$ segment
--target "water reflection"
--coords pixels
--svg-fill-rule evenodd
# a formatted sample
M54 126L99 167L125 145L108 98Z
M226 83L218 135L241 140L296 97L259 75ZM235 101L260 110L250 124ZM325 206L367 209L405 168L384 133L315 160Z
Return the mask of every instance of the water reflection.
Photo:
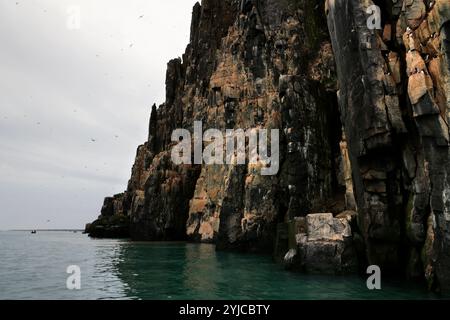
M91 240L94 245L91 247L85 247L92 250L81 263L82 275L82 291L89 292L89 299L98 299L102 300L109 299L126 299L128 284L121 279L121 272L119 269L119 265L123 258L123 250L125 243L120 241L102 240Z
M181 284L177 279L182 272L183 265L179 262L185 261L185 252L184 247L176 244L152 243L154 244L140 243L129 243L123 245L121 249L121 256L117 268L120 272L119 278L126 284L125 290L128 297L140 299L170 299L171 295L179 294L176 289Z
M42 233L32 236L27 233L0 233L0 299L200 299L417 299L438 298L417 285L401 283L389 283L383 279L381 291L369 291L365 283L366 279L357 277L343 277L311 276L287 272L279 265L273 263L270 257L226 252L216 252L213 245L178 243L135 243L127 241L109 240L93 240L84 235L68 233ZM66 290L66 268L70 265L76 265L81 267L82 290Z
M120 257L117 261L118 276L123 282L126 296L137 299L188 299L192 300L209 299L391 299L405 299L434 298L417 286L398 283L392 284L384 283L383 291L369 291L366 286L365 279L356 276L346 277L313 276L286 272L278 265L273 263L270 257L221 252L216 252L214 246L201 244L169 243L129 243L121 245Z
M180 243L125 243L121 246L120 257L117 261L118 276L125 285L125 292L128 297L139 299L216 299L220 298L218 284L225 281L218 262L214 245L200 245Z
M186 294L193 295L194 299L217 299L221 297L217 295L218 291L218 284L223 275L220 269L214 245L186 245L186 262L183 268L182 283ZM214 280L212 282L212 274Z

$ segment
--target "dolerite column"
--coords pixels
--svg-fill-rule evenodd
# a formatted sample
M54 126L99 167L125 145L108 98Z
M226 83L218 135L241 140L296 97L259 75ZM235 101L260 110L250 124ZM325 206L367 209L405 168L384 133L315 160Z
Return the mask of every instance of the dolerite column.
M347 0L327 0L328 23L334 49L340 86L338 94L342 118L347 138L360 225L366 241L368 263L380 265L383 270L402 272L411 277L425 277L428 281L430 288L448 291L450 287L450 208L448 108L449 104L449 26L450 4L449 0L433 1L384 1L381 8L381 30L369 30L368 20L375 11L367 9L375 3L371 1Z

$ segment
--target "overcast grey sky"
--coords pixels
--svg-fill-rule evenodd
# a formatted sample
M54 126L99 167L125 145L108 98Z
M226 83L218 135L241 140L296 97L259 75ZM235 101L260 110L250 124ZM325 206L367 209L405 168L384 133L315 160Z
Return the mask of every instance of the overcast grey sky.
M137 146L146 140L151 104L163 102L166 65L169 60L182 55L189 39L191 12L196 0L0 0L0 230L22 228L83 228L85 224L98 216L104 197L121 192L126 188Z

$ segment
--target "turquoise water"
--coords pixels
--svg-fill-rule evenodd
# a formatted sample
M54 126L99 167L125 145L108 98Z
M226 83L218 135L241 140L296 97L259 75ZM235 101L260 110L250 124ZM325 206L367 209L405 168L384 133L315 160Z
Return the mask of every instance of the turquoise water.
M382 283L382 291L368 291L364 279L359 277L338 277L310 276L286 272L278 265L273 263L270 257L219 252L211 245L176 243L135 243L123 240L93 240L80 233L60 232L39 232L35 235L25 232L0 232L0 299L205 299L428 299L437 297L414 285L405 283ZM65 271L69 265L78 265L81 269L81 290L67 290L65 281L69 275Z

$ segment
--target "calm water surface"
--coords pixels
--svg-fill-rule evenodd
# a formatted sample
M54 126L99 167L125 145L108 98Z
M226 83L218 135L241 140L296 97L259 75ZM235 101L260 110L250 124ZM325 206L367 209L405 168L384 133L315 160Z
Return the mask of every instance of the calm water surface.
M406 283L382 283L383 290L375 292L367 289L364 279L357 277L337 277L309 276L286 272L278 265L273 263L271 257L230 253L216 252L214 246L208 245L177 243L135 243L124 240L93 240L80 233L60 232L39 232L35 235L25 232L0 232L0 299L200 299L424 299L437 298L417 286ZM81 269L82 290L66 290L66 270L69 265L78 265Z

